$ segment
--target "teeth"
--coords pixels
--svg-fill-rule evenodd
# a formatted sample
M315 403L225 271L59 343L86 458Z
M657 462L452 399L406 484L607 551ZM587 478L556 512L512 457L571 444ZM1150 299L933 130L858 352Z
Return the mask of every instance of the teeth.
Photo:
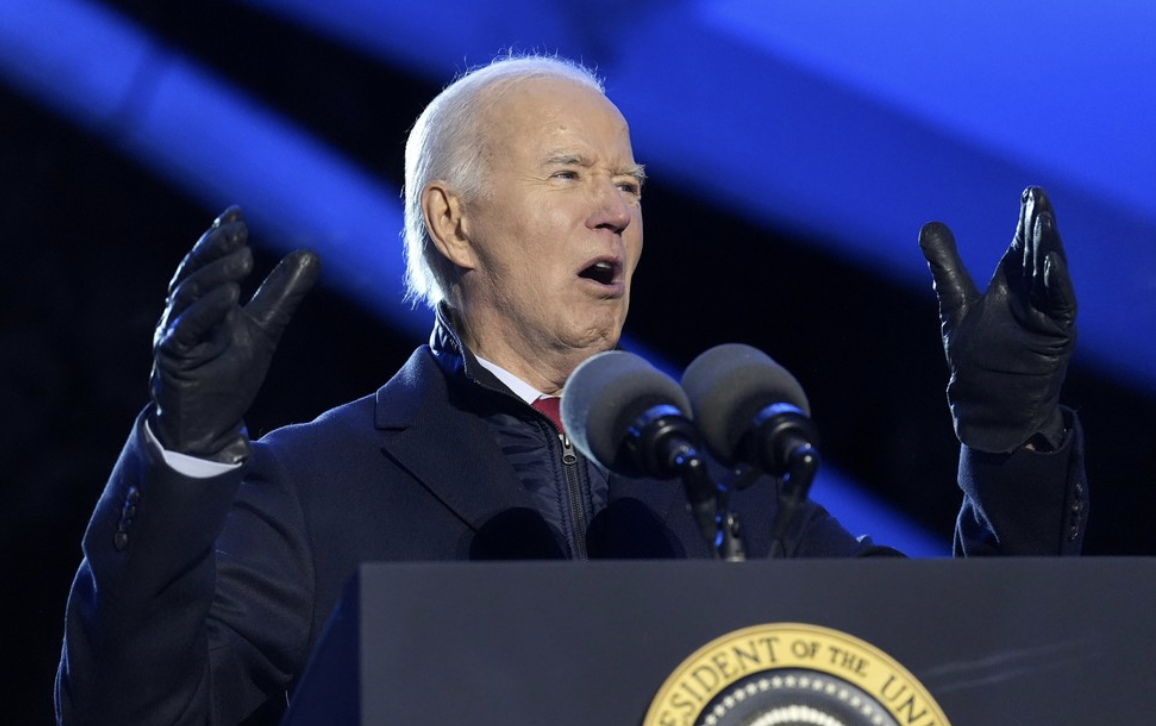
M594 263L580 274L580 276L589 279L605 284L612 284L615 274L615 267L613 263L603 260Z

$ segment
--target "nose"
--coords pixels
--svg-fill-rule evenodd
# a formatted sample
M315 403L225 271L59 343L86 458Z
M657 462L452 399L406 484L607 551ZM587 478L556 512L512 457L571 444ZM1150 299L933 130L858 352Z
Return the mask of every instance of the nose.
M598 185L593 202L593 210L587 221L586 226L590 229L607 229L617 234L621 234L630 225L632 218L630 203L625 194L612 180L606 180Z

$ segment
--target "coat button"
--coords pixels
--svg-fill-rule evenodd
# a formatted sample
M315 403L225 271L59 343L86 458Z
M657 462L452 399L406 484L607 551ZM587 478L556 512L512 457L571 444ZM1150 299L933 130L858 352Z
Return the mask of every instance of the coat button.
M139 490L136 486L130 486L127 491L116 533L114 535L114 546L118 551L122 551L127 547L129 539L128 531L137 512L137 505L141 498Z

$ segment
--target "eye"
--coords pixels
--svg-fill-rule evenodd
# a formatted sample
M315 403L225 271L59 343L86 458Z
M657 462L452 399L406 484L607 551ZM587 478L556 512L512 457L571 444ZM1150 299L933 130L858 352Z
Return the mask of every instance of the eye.
M577 180L579 176L578 172L574 170L561 170L553 174L552 177L555 178L567 180Z
M631 180L619 182L617 185L621 191L632 196L639 197L641 196L641 184L636 181Z

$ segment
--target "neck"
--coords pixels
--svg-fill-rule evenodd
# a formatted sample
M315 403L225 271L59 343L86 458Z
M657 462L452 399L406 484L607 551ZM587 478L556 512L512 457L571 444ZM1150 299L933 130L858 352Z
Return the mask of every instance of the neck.
M567 380L576 367L590 357L613 346L600 345L592 348L577 348L542 340L529 339L524 336L508 336L498 320L489 326L485 322L466 320L457 310L451 310L453 324L462 342L476 355L501 367L544 394L551 396L560 396Z

